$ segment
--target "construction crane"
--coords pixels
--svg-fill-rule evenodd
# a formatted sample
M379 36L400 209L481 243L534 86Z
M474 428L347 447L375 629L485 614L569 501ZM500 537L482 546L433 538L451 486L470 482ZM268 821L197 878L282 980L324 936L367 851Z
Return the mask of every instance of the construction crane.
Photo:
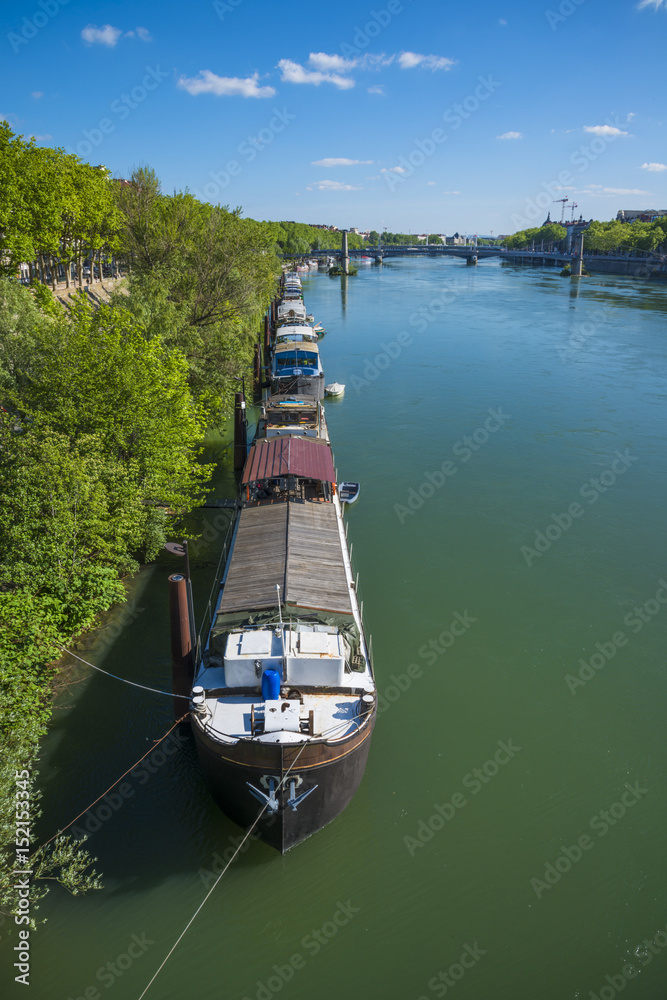
M554 203L562 203L562 207L561 218L560 222L563 223L564 219L565 207L565 203L567 203L569 199L567 197L560 199L554 200Z
M578 206L579 205L575 202L570 203L570 207L572 211L572 223L574 223L574 214L575 210Z

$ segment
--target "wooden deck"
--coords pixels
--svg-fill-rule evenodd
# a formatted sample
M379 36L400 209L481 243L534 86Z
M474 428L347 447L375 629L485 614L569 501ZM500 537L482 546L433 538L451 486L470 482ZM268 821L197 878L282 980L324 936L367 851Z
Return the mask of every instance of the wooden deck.
M331 503L297 502L285 502L242 509L235 543L219 609L221 613L249 610L259 610L277 606L276 584L280 585L282 601L303 608L352 614L335 509Z

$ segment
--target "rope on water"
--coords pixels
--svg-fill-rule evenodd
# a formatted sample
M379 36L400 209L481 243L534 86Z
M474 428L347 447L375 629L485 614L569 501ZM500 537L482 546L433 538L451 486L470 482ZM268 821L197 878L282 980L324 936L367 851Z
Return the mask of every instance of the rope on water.
M122 682L135 687L172 698L180 698L190 701L190 695L182 695L164 691L135 682L115 675L95 665L84 659L62 645L58 647L65 653L72 656L84 664L105 675Z
M223 877L238 855L268 807L268 802L261 810L252 824L247 831L241 843L210 889L159 967L138 999L142 1000L186 933L189 928ZM301 748L276 789L276 793L281 789L299 758L308 743L306 741Z
M157 746L172 733L175 728L190 714L186 713L174 723L160 739L156 740L151 748L144 754L85 809L37 849L31 856L31 859L37 853L58 837L71 826L107 794L129 773L150 754L154 751Z

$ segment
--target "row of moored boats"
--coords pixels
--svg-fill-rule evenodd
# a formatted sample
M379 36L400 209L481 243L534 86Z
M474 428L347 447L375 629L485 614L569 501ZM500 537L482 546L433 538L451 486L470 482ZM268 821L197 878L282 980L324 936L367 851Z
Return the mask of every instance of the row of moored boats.
M283 853L332 821L349 804L363 776L376 714L376 687L347 540L344 510L358 495L358 483L338 483L324 409L325 379L318 343L322 335L306 310L299 272L287 271L282 277L279 297L272 310L270 343L264 357L265 381L257 429L240 478L239 509L209 632L196 664L191 697L191 719L203 771L215 799L229 817L265 841Z

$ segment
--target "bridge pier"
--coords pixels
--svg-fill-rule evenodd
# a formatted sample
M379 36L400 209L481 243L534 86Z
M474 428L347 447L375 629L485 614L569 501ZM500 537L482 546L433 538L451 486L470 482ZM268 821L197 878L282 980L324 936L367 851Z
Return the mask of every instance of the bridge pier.
M583 254L584 236L583 232L579 234L578 239L579 243L577 256L573 258L571 269L571 277L581 277L583 272Z
M348 232L343 229L342 234L341 263L342 269L344 274L349 274L349 261L348 238Z

